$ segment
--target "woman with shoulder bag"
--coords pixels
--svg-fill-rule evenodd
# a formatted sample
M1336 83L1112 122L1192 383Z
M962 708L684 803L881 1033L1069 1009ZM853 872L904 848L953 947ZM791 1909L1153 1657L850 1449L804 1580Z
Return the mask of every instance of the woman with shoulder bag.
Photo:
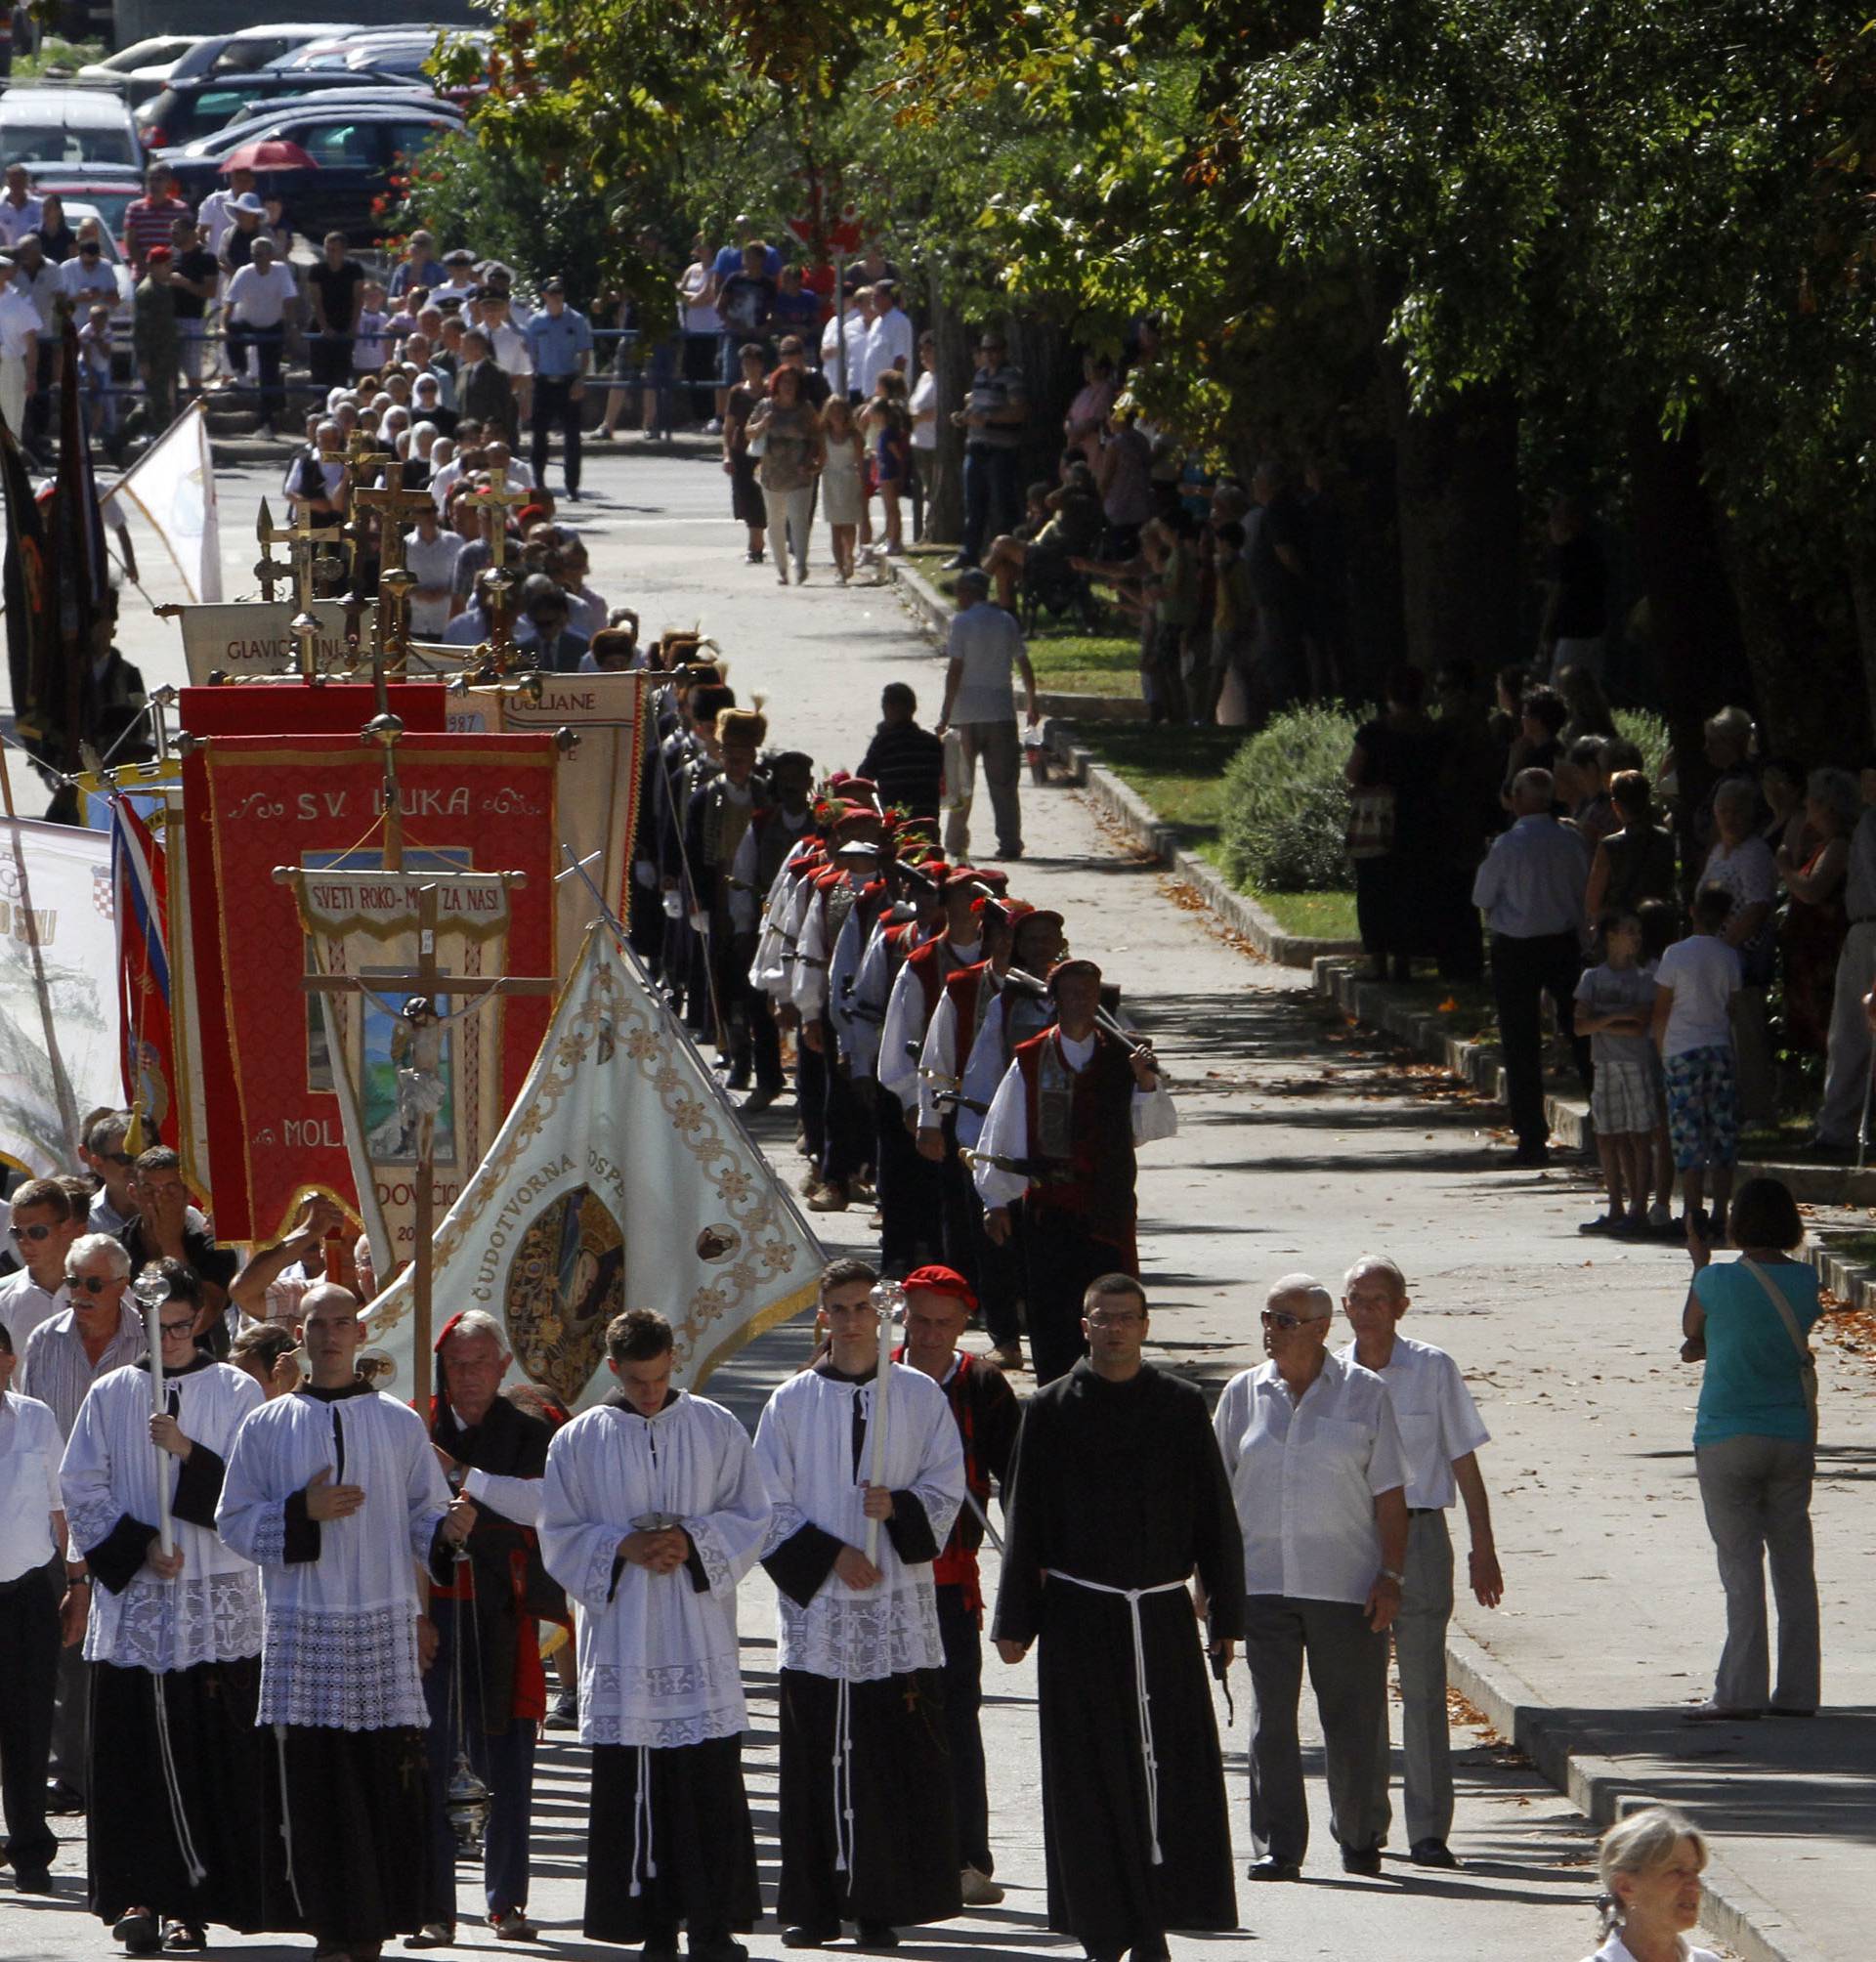
M1683 1360L1705 1362L1694 1431L1696 1472L1727 1600L1727 1638L1713 1696L1686 1714L1688 1722L1815 1715L1820 1684L1819 1621L1810 1506L1814 1467L1817 1381L1807 1335L1821 1314L1817 1274L1791 1254L1804 1240L1805 1227L1789 1190L1777 1179L1757 1176L1743 1183L1733 1201L1729 1231L1739 1258L1713 1265L1705 1244L1691 1237L1688 1248L1696 1270L1683 1317ZM1777 1678L1772 1688L1765 1592L1768 1560L1778 1616Z

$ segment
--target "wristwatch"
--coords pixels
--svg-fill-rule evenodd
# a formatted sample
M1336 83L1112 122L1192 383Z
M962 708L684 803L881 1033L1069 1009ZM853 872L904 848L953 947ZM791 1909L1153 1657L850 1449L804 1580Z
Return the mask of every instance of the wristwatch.
M1381 1577L1388 1579L1399 1585L1404 1585L1404 1572L1385 1566L1381 1569Z

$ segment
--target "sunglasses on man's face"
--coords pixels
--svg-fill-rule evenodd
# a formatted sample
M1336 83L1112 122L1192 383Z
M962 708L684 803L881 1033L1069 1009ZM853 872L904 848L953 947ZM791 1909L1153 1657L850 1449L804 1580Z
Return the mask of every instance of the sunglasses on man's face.
M65 1280L69 1288L82 1290L94 1296L100 1295L107 1289L120 1284L114 1277L106 1276L66 1274Z
M48 1238L55 1229L51 1224L33 1223L23 1226L11 1224L8 1229L10 1236L18 1243L37 1243Z
M96 256L101 250L100 245L94 241L81 241L80 248L81 253L88 256Z

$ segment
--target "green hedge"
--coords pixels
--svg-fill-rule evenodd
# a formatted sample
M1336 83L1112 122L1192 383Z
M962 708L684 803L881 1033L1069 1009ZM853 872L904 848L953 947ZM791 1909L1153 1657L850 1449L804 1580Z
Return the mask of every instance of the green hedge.
M1236 752L1225 772L1221 840L1231 878L1273 892L1339 891L1352 885L1352 869L1343 847L1348 807L1343 773L1356 727L1374 711L1355 712L1336 703L1293 707L1277 715Z

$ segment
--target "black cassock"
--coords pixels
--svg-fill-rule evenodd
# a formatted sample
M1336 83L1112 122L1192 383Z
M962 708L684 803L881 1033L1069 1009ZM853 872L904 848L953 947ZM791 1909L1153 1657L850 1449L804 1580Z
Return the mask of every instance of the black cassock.
M1244 1619L1242 1544L1233 1499L1201 1391L1148 1365L1127 1383L1107 1383L1084 1360L1029 1400L1012 1464L1006 1546L993 1632L998 1639L1039 1642L1040 1709L1049 1926L1072 1934L1095 1956L1155 1944L1167 1930L1216 1931L1238 1926L1221 1758L1201 1636L1183 1584L1196 1569L1210 1602L1212 1640L1241 1639ZM1143 1675L1155 1775L1149 1785L1139 1685Z

